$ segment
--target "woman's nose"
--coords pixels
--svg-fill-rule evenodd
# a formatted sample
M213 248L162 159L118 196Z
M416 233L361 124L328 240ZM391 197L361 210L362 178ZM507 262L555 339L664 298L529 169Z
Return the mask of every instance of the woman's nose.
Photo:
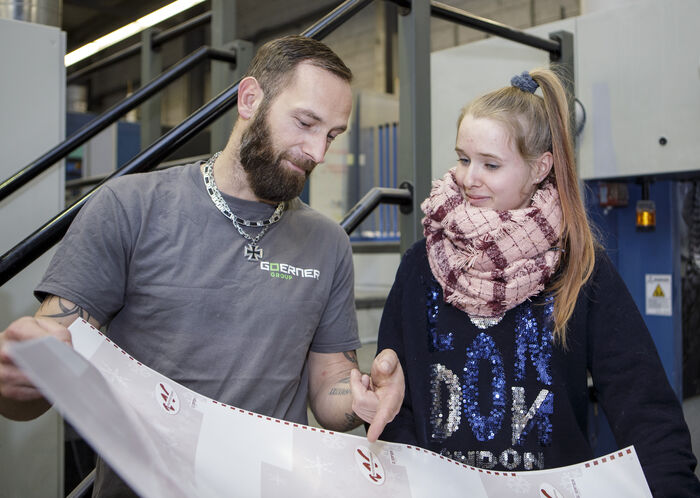
M480 184L480 175L477 167L471 164L466 167L463 175L463 186L466 188L477 186Z

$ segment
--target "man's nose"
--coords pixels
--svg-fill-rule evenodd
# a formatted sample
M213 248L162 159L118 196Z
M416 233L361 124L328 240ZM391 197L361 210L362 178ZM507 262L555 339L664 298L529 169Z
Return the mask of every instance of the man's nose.
M325 135L321 133L319 133L307 138L303 152L312 160L317 164L323 162L328 146L328 142Z

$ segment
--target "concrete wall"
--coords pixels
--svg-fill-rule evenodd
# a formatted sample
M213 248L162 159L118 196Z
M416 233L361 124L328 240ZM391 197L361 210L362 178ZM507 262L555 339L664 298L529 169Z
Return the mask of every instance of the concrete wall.
M0 61L2 69L0 80L0 146L4 157L0 164L0 175L4 180L64 138L65 96L63 58L65 47L65 36L56 28L18 21L0 19ZM12 422L0 417L0 497L54 497L63 496L63 422L53 410L32 422ZM62 162L0 203L0 250L3 254L62 209L64 196L63 167ZM31 292L48 264L50 254L46 254L0 288L0 330L4 329L12 320L22 315L33 314L38 305Z

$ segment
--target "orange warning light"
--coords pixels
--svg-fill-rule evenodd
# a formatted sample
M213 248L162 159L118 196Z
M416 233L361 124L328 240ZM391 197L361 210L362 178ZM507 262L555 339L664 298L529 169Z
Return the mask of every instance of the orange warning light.
M636 206L636 225L637 231L653 231L655 228L655 205L654 201L648 200L638 200Z

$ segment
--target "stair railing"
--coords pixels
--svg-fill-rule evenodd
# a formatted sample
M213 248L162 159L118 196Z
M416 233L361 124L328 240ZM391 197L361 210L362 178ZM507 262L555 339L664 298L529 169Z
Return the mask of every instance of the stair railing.
M65 157L73 150L83 144L161 90L187 72L201 61L210 59L233 63L237 61L234 53L228 51L202 46L175 64L163 73L86 124L73 134L0 184L0 202Z
M174 150L208 126L218 118L237 104L239 82L236 82L192 114L181 123L170 130L126 164L110 175L102 182L0 257L0 287L35 260L61 239L80 209L97 191L109 179L132 173L147 171L153 168ZM301 35L319 40L323 39L373 0L347 0L304 31Z

